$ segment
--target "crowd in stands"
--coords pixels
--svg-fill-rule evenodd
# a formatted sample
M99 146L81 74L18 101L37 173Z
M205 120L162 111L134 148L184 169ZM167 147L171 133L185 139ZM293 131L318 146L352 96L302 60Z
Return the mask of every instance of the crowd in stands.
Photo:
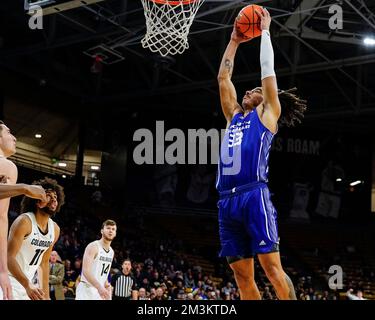
M223 267L213 274L204 270L201 266L189 260L186 256L187 249L184 243L166 234L162 237L145 232L140 225L130 225L117 221L120 226L126 226L126 230L120 227L116 238L112 245L115 251L115 256L111 271L110 278L120 271L123 260L130 257L132 264L132 275L135 280L138 300L240 300L240 295L233 274L223 259L222 263ZM75 290L80 279L84 249L88 243L99 238L101 225L103 217L78 211L72 195L67 195L68 201L61 212L54 219L59 225L61 229L60 237L54 248L57 252L59 257L58 261L64 266L64 275L62 282L65 299L75 299ZM333 292L319 282L316 274L306 272L304 268L295 267L295 263L282 261L286 271L292 279L296 290L297 300L336 300L340 298L339 292ZM256 281L263 300L269 300L277 299L275 292L258 263L256 261L255 266ZM352 293L351 288L358 292L360 283L348 283L342 291ZM17 215L18 210L17 206L12 206L10 218L14 219ZM366 268L365 272L374 281L374 272L368 273ZM349 300L354 297L348 295Z
M132 263L132 276L135 280L135 287L138 292L138 300L240 300L240 295L234 279L230 269L219 275L222 281L213 280L217 275L205 273L199 265L191 264L183 254L183 244L177 241L166 238L152 241L148 239L124 237L120 231L117 238L112 244L115 251L115 257L112 267L110 277L121 271L121 264L125 258L130 258ZM63 281L65 299L74 299L75 289L80 278L83 253L88 242L98 239L99 232L89 227L95 223L90 219L77 216L71 219L65 219L61 231L61 236L55 247L65 268L65 275ZM317 290L310 274L306 276L301 270L288 270L294 282L298 300L338 300L338 295L331 292ZM258 263L255 264L256 279L263 300L272 300L277 299L275 292L262 271Z

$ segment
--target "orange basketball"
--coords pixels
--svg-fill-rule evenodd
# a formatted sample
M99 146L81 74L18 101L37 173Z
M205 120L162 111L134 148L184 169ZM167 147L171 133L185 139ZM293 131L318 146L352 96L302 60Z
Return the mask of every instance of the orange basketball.
M263 8L257 5L248 5L241 10L236 18L235 24L238 31L244 38L253 38L261 36L262 32L260 26L261 20L255 11L262 12Z

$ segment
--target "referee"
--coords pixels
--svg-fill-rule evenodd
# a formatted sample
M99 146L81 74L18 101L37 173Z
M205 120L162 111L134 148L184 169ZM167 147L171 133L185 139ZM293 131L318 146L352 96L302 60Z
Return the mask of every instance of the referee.
M113 295L112 300L138 300L138 290L135 278L131 274L131 270L132 268L130 259L125 259L122 264L122 271L114 275L111 280L111 285L113 288Z

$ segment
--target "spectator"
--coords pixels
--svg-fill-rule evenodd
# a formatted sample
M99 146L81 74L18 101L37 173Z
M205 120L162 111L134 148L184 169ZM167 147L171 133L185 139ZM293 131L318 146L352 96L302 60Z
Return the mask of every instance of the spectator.
M161 300L167 300L164 294L164 290L160 287L156 289L156 291L154 299L151 300L163 301Z
M152 276L151 279L151 286L156 288L160 286L159 272L155 271Z
M151 288L149 281L147 277L144 277L140 286L144 287L148 292L149 290L150 292Z
M56 251L52 251L50 257L50 271L49 276L50 292L50 296L51 300L65 300L63 288L63 283L64 279L65 271L64 265L58 259L58 255Z
M77 276L75 272L72 268L72 265L70 260L68 259L67 258L64 262L65 275L64 276L64 281L67 283L71 281L75 281L75 280Z
M315 300L317 299L314 289L311 287L310 287L308 292L309 300Z
M186 300L186 295L184 290L182 289L181 289L177 292L176 299L177 300Z
M207 293L207 295L206 295L209 301L210 300L217 300L216 293L215 291L208 290Z
M227 282L226 286L223 288L222 289L222 293L226 296L228 294L230 295L232 291L233 286L231 282Z
M363 292L361 290L357 290L356 295L353 294L353 289L349 289L346 294L349 299L352 300L368 300L363 297Z
M147 297L145 288L140 288L138 292L138 300L151 300Z
M73 268L75 272L77 275L77 276L81 274L82 266L82 259L78 257L77 257L74 262L74 264Z
M219 289L216 289L215 291L217 298L217 300L222 300L221 294Z
M173 299L177 299L178 294L185 291L185 288L183 286L183 282L180 280L178 280L176 284L176 288L173 291L172 299L173 297Z
M273 297L268 286L267 285L264 289L264 291L262 297L263 300L273 300Z
M185 287L194 288L195 286L195 282L192 274L190 273L185 275Z

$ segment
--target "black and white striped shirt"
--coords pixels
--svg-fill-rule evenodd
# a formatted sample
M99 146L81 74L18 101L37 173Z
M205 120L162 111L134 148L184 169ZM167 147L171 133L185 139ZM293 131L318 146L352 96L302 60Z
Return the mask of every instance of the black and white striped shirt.
M111 282L112 287L114 288L113 293L113 298L125 298L130 299L132 295L132 291L138 289L137 287L135 278L130 274L126 275L123 272L119 272L112 277Z

